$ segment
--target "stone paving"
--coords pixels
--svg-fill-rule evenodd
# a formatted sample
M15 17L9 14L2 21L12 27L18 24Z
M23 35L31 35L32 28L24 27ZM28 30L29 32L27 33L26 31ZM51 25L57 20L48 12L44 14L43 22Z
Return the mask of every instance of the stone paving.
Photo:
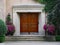
M0 45L5 45L5 43L0 43Z
M8 41L10 42L5 42L5 45L60 45L60 42L53 42L41 41Z

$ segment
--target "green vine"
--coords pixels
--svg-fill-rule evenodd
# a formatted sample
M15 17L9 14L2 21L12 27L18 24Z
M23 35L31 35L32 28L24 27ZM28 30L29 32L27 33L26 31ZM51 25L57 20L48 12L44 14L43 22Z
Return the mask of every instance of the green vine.
M48 13L47 17L48 21L47 23L49 24L50 22L55 25L55 28L56 32L55 30L56 34L60 35L60 0L34 0L40 3L44 3L45 5L44 9L46 13L47 12Z
M56 0L34 0L40 3L45 4L45 9L44 7L45 12L49 12L53 10L53 8L56 4L57 3Z

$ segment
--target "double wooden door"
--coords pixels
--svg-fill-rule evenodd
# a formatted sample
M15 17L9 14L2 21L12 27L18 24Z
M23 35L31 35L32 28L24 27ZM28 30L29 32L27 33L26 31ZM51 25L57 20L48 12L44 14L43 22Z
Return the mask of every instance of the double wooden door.
M20 32L38 32L38 13L20 13Z

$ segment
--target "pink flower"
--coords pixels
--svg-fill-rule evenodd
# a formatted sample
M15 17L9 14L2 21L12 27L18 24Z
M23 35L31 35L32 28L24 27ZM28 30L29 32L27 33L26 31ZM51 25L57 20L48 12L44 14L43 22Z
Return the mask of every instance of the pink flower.
M47 30L47 24L46 24L43 26L44 30Z
M13 25L7 25L8 31L12 31L11 32L16 29L15 28Z
M53 33L54 29L55 31L55 26L53 25L49 25L48 27L48 31Z

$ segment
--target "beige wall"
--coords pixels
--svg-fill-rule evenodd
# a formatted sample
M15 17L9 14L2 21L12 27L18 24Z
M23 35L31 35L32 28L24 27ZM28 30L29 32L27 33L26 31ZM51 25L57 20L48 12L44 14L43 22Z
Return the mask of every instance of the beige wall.
M12 7L15 3L16 4L20 3L20 0L6 0L6 13L11 13L12 9Z
M12 16L12 6L14 5L25 4L32 4L37 3L32 0L6 0L6 14L10 13Z
M4 20L5 21L7 15L9 12L12 16L12 9L13 5L17 5L24 4L38 4L32 0L0 0L0 19Z
M0 0L0 20L1 18L4 22L5 21L5 17L6 7L5 3L6 5L6 1L4 0Z

